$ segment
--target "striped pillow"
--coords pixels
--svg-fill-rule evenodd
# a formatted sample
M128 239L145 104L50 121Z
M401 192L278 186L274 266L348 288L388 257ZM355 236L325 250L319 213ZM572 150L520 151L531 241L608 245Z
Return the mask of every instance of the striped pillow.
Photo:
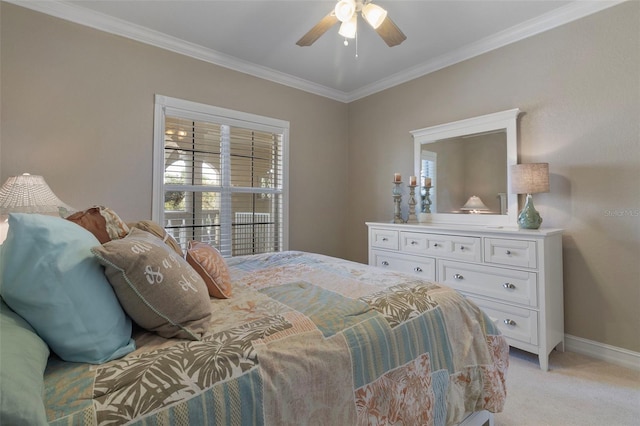
M230 275L228 267L225 260L217 249L205 243L196 241L189 241L187 250L186 259L190 265L194 268L203 279L207 286L209 295L221 299L225 299L231 297L232 293Z

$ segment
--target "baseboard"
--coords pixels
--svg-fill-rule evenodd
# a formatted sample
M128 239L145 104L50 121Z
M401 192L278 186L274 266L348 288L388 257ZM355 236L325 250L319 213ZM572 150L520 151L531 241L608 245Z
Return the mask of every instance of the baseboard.
M625 349L578 337L569 335L565 335L565 350L588 356L614 364L635 370L640 371L640 353Z

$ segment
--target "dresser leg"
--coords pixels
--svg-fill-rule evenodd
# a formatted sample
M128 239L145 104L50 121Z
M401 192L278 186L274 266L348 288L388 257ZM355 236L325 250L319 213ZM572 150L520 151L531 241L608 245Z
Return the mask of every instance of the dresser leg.
M548 354L539 353L539 362L541 370L546 371L548 371Z

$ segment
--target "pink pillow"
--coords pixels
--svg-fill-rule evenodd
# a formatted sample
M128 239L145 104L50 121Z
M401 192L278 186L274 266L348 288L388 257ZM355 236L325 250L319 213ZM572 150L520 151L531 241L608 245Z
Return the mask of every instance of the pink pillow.
M207 287L210 296L223 299L231 297L231 282L228 267L225 260L217 249L205 243L196 241L189 241L187 250L186 259L190 265L194 268L203 279Z

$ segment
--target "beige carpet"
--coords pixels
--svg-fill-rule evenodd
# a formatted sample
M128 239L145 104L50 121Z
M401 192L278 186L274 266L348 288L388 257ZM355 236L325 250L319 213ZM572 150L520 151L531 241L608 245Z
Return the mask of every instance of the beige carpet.
M507 399L503 412L495 415L495 426L557 425L562 426L574 425L585 426L623 426L640 425L640 372L625 368L570 352L552 352L549 363L550 367L549 372L544 372L539 369L537 356L512 348L510 352L510 364L507 380Z

